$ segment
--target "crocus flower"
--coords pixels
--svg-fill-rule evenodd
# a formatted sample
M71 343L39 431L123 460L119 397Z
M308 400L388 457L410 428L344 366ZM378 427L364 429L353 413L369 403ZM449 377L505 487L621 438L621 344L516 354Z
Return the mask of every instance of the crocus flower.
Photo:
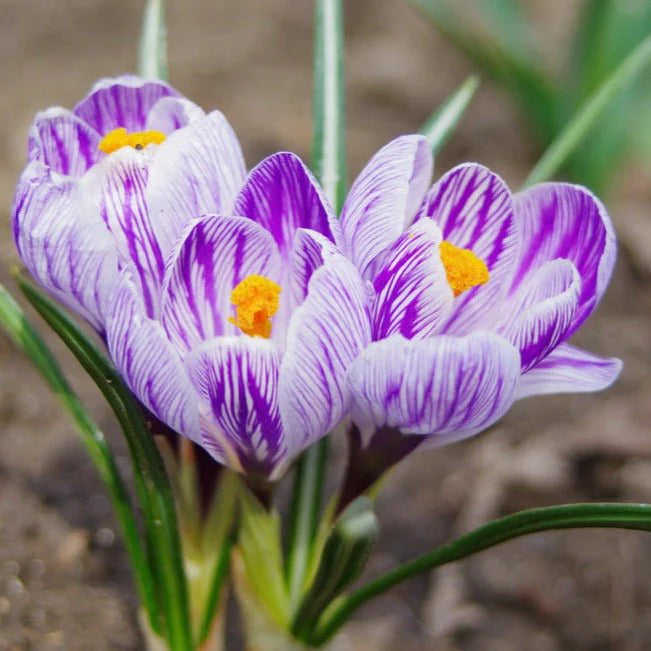
M371 340L365 288L353 264L335 249L338 222L312 175L296 156L285 152L267 158L247 176L239 144L225 118L217 111L207 115L165 84L128 77L101 81L72 112L55 108L38 115L30 134L29 163L18 184L13 215L15 239L22 259L37 279L55 295L88 318L105 337L113 361L136 396L163 423L201 445L218 460L238 470L275 479L297 453L330 430L344 416L351 400L345 379L351 363Z
M609 282L616 255L615 235L604 206L585 188L562 183L545 183L513 196L499 176L476 163L454 167L429 189L433 162L425 138L405 135L387 144L371 160L352 186L342 212L340 246L369 285L373 341L352 364L347 383L354 397L353 418L359 429L369 431L386 441L389 430L409 437L412 447L424 442L437 445L471 436L497 421L517 399L536 394L601 390L612 383L621 369L620 360L599 358L566 342L596 307Z

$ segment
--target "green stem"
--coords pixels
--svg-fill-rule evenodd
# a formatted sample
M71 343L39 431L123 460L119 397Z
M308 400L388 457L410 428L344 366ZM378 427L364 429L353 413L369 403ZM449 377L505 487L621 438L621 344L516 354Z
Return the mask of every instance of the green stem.
M651 34L638 45L607 79L583 104L579 110L556 137L532 170L524 182L523 187L528 187L536 183L546 181L552 177L576 148L594 125L604 109L651 61Z
M290 512L290 527L287 566L287 578L292 612L300 601L318 524L318 517L321 504L323 483L327 450L327 439L323 439L306 451L296 463L294 486Z
M315 645L323 645L345 623L356 609L366 602L405 580L437 567L466 557L511 539L540 531L571 528L604 527L651 531L651 505L644 504L588 503L555 506L522 511L488 523L458 538L384 574L333 604L321 617L311 642Z

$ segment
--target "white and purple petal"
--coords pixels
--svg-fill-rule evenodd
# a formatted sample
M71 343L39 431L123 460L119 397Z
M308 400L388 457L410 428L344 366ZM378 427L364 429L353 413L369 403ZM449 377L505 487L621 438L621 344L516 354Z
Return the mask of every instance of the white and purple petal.
M148 318L130 269L125 269L122 274L114 298L110 315L107 321L107 344L113 362L127 384L140 401L157 417L175 431L196 442L200 442L199 415L196 396L180 358L166 337L162 328L158 322Z
M278 404L278 378L280 361L278 351L271 341L258 337L238 336L218 338L204 342L187 356L185 364L194 387L201 399L205 425L202 432L203 445L211 452L211 437L225 460L235 469L268 477L280 472L287 460L287 452ZM208 420L207 416L211 416L213 423ZM238 459L232 458L233 452Z
M258 223L271 233L283 258L288 260L296 231L301 228L311 229L333 240L332 228L337 228L337 223L330 205L314 177L301 160L295 155L289 152L280 152L268 157L256 166L250 173L236 200L234 214L245 216Z
M146 193L151 157L150 147L141 151L127 146L105 158L85 175L82 181L96 205L96 210L113 235L123 265L132 264L136 272L148 317L158 313L160 289L165 269L163 254L152 225L151 215L147 204Z
M561 183L545 183L533 187L515 196L516 221L522 245L520 257L511 291L515 291L538 267L551 260L562 258L570 260L578 270L582 283L579 305L568 335L575 331L595 308L610 280L616 257L616 239L610 219L604 207L596 197L583 187Z
M372 264L402 233L412 222L431 179L433 167L433 160L427 140L420 135L408 135L397 138L386 145L373 156L352 185L341 214L342 238L338 243L346 254L354 263L365 278L371 278L373 274Z
M501 178L483 166L471 163L455 167L441 178L430 190L419 213L420 217L429 216L439 224L445 240L458 247L470 250L487 264L490 278L485 285L473 288L458 297L449 319L445 326L445 331L457 334L464 334L484 325L487 317L508 291L518 254L518 245L512 196L508 188Z
M244 181L246 174L242 152L236 136L223 114L217 110L203 117L192 120L188 125L172 133L157 149L150 172L147 194L147 201L152 217L152 225L164 256L168 255L187 224L192 220L207 214L234 214L233 209L234 200Z
M413 225L391 246L379 271L373 281L375 296L373 311L373 340L379 340L394 334L402 334L406 339L427 337L437 332L448 315L453 306L453 293L447 281L445 269L440 257L441 231L432 219L424 218Z
M426 435L432 444L441 444L467 437L484 429L499 419L512 404L520 369L520 361L517 349L499 335L483 331L478 331L463 337L443 335L421 340L407 340L399 335L371 344L353 364L349 376L349 384L355 400L353 418L361 425L387 426L399 429L402 433Z
M178 92L166 83L161 81L147 80L131 75L125 75L114 78L104 78L95 83L89 94L76 105L73 112L102 135L118 127L123 127L130 131L141 131L145 129L149 112L154 105L164 96L177 96Z
M521 356L522 373L534 366L566 338L578 306L581 289L581 280L577 270L570 261L559 259L547 263L535 271L520 287L513 297L500 306L500 321L495 330L518 348Z
M291 317L287 337L287 346L280 369L279 403L290 455L293 456L324 435L339 422L348 410L352 397L346 383L346 377L351 364L370 341L370 321L364 284L356 268L340 254L324 254L324 264L314 271L310 279L307 298Z
M235 286L247 276L256 274L277 279L280 265L275 245L269 233L257 224L246 218L208 215L190 224L170 258L162 293L161 321L171 341L182 351L186 352L208 339L223 335L237 334L238 329L227 321L235 313L229 298Z
M77 177L83 175L100 157L98 146L100 139L100 135L82 120L71 112L63 108L53 107L37 115L30 129L28 144L28 160L38 160L58 173Z
M15 243L20 257L35 278L56 297L88 319L97 330L103 331L109 298L115 283L118 267L118 257L114 241L106 227L95 213L91 202L77 179L57 174L40 162L35 160L25 168L17 187L12 212L12 224Z
M536 366L521 376L516 391L516 399L537 395L565 393L576 393L602 391L610 386L618 377L622 368L621 360L614 358L602 358L583 350L567 344L561 344Z
M191 101L183 97L167 96L160 99L154 104L148 114L145 129L160 131L168 135L181 128L186 126L192 122L205 116L205 112L197 105Z

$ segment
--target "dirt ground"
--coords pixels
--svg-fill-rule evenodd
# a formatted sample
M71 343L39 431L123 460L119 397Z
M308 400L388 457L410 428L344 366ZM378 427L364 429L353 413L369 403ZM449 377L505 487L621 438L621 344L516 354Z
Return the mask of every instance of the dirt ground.
M519 403L492 433L475 440L411 457L392 475L378 504L383 534L369 574L394 565L492 517L527 507L582 500L651 501L651 426L649 320L651 316L651 176L633 160L622 171L608 204L623 245L614 278L602 306L576 339L592 351L625 359L625 370L616 387L602 395L539 398ZM0 651L96 651L141 649L133 584L107 499L65 415L26 360L0 338ZM414 580L361 611L334 645L340 651L363 649L415 651L641 651L651 648L651 536L637 533L589 530L532 535ZM205 108L220 107L239 133L249 165L277 149L290 149L307 158L311 131L311 3L306 0L169 0L171 77L176 86ZM0 281L11 286L7 268L16 261L9 233L8 216L13 185L24 161L26 131L35 111L53 104L72 106L98 77L133 70L141 6L126 0L0 0L0 191L2 195L0 227ZM348 136L350 170L356 173L372 152L395 135L416 130L430 112L471 71L467 64L402 0L348 0L347 9ZM494 168L516 188L535 158L535 148L508 98L486 81L456 135L437 163L439 172L460 161L477 160ZM539 34L555 66L578 0L527 3L540 22ZM80 395L120 450L118 434L106 407L62 346L52 342Z

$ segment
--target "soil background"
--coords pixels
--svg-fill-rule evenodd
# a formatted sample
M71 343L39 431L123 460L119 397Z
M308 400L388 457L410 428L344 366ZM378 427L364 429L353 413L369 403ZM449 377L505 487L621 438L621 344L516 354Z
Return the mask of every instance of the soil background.
M369 575L407 559L491 518L522 508L582 500L621 500L651 502L651 418L649 320L651 313L651 177L639 160L624 165L607 200L622 244L609 294L575 341L595 352L624 358L625 369L616 387L601 395L556 396L522 401L487 435L437 451L417 453L402 464L386 484L378 505L383 531ZM95 651L143 649L137 623L137 604L125 554L106 497L69 421L30 364L0 336L0 651ZM334 645L335 649L501 651L642 651L651 647L651 536L634 532L586 530L541 534L514 541L412 581L360 611ZM306 0L168 0L170 78L179 89L205 108L220 107L239 134L249 166L274 150L291 149L307 159L311 137L311 3ZM17 262L8 225L12 189L25 160L27 130L35 112L51 105L73 106L98 77L133 71L142 5L131 0L0 0L0 280L12 288L8 268ZM471 72L471 67L404 0L347 0L346 36L349 165L352 177L375 150L397 134L416 131L433 108ZM458 131L437 162L437 173L470 159L491 166L516 189L537 156L536 147L509 97L485 80ZM549 68L559 67L581 2L577 0L526 1ZM116 448L126 473L128 465L113 418L70 355L52 337L48 338L79 393ZM344 442L337 441L332 470L342 463Z

